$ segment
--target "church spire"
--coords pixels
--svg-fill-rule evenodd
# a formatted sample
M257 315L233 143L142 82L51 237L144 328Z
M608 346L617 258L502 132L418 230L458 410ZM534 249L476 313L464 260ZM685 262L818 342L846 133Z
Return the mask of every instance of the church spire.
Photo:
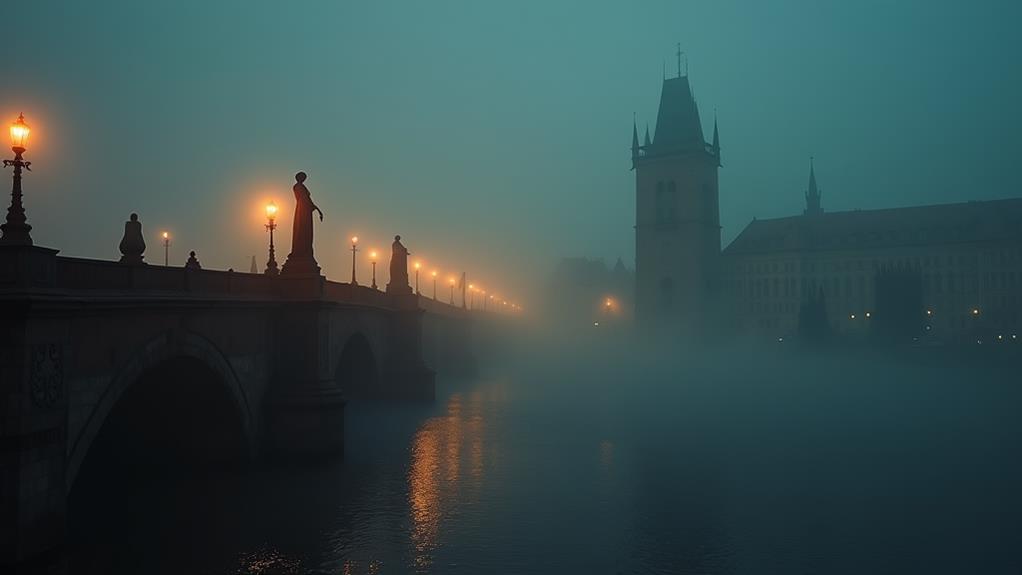
M648 122L647 122L645 130L644 145L644 147L647 147L651 145L651 142L649 130L649 126Z
M821 204L821 193L817 185L814 168L814 160L812 156L810 159L810 171L808 189L805 195L806 202L805 215L818 215L824 213Z

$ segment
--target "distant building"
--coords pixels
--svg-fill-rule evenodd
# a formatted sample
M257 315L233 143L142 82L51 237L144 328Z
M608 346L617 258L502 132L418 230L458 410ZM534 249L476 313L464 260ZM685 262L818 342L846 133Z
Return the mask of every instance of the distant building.
M814 171L811 167L806 210L804 215L752 221L723 252L723 269L735 328L777 338L796 333L800 304L809 294L824 293L830 329L841 334L866 336L877 319L877 274L886 269L918 274L920 290L922 338L943 341L1008 338L1019 335L1022 276L1022 199L1015 199L884 209L824 213L820 206Z
M849 336L865 336L875 331L878 299L877 286L911 286L920 293L878 298L883 302L919 302L919 340L950 341L998 341L1022 337L1022 199L1001 200L862 211L825 212L812 163L803 215L753 221L721 253L717 172L722 160L716 119L711 144L704 141L698 109L686 75L664 80L654 138L647 131L641 145L637 127L633 124L632 165L636 175L636 234L635 307L637 320L642 328L666 327L689 333L706 331L711 325L773 338L795 335L798 330L800 310L812 309L814 317L801 326L825 323L833 333ZM898 281L877 280L886 273ZM903 319L917 312L899 313Z
M631 319L634 306L633 288L635 280L633 271L628 270L619 257L612 268L608 268L603 259L592 259L581 257L563 258L557 265L552 276L549 288L554 306L548 314L569 323L579 325L585 325L602 318ZM608 299L612 302L608 309L607 303Z

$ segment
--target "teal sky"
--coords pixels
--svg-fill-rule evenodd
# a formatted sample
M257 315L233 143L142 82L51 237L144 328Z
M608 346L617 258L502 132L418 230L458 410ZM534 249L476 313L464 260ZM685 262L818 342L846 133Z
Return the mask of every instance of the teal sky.
M724 167L719 181L725 244L752 218L800 213L810 154L814 156L826 210L883 207L1017 196L1022 126L1022 41L1018 32L1022 10L1013 2L878 1L532 2L174 2L159 8L140 2L51 2L33 0L8 11L5 81L0 86L0 113L11 119L22 110L33 129L26 202L36 242L75 256L114 258L126 216L137 210L150 240L148 261L163 262L156 235L166 228L176 237L171 257L180 265L191 248L206 267L247 269L250 255L266 260L260 206L271 196L284 206L279 253L288 253L292 173L305 169L314 199L327 214L316 230L316 255L329 278L346 279L350 264L343 240L356 232L366 245L385 250L395 232L403 235L410 250L443 273L468 271L470 278L508 293L529 294L562 255L633 259L634 192L629 154L632 114L654 124L663 63L673 70L675 43L681 41L706 130L718 109Z

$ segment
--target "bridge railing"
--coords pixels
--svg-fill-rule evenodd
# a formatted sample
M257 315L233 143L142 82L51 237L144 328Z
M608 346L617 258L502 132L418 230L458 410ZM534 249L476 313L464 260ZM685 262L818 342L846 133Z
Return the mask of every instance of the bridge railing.
M255 274L210 270L193 270L184 268L149 265L124 265L116 262L57 256L56 261L56 287L63 289L88 290L132 290L162 292L186 292L212 294L226 294L264 296L276 295L278 291L271 277Z
M139 294L153 294L184 293L198 295L231 296L282 299L306 297L341 303L391 309L408 306L409 299L399 305L394 295L366 286L331 281L320 278L303 278L304 289L293 290L295 280L250 273L153 265L126 265L119 262L56 256L55 288L66 290L131 292ZM417 307L429 313L459 318L482 312L466 310L462 307L419 295L414 301Z

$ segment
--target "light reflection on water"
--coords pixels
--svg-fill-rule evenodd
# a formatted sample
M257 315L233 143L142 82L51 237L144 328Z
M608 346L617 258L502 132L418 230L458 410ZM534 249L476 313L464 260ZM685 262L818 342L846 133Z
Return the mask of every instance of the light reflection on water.
M639 377L629 368L566 367L464 383L442 382L432 405L350 404L345 460L323 467L287 466L149 484L95 500L98 510L72 528L72 541L88 548L74 573L344 574L433 573L894 573L1018 572L1022 563L1009 550L1021 548L1022 468L1013 454L1022 440L1022 423L1016 412L1022 392L991 374L958 374L939 369L878 372L875 364L843 365L841 377L816 378L820 366L808 366L797 376L750 362L721 376L716 367L696 366Z

